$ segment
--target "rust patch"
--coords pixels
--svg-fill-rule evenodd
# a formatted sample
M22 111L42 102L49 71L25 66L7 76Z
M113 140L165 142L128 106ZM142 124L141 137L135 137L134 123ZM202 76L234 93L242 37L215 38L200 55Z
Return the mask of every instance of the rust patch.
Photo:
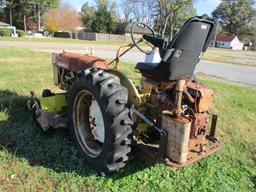
M165 164L170 167L181 168L193 163L194 163L205 157L210 155L221 149L222 147L221 143L218 141L210 142L212 143L208 146L204 145L203 151L199 150L190 150L187 157L187 161L186 162L181 164L174 161L168 158L166 158L162 159L158 157L158 154L159 146L155 145L140 144L136 143L135 147L134 145L135 151L135 155L137 158L150 164L152 164L158 161L159 161Z
M205 87L201 84L196 83L192 82L189 82L187 85L188 90L193 97L196 98L195 106L196 112L201 113L201 112L205 112L210 110L212 106L212 103L214 91L211 89Z
M219 141L216 141L214 144L213 142L211 146L204 146L204 150L202 152L191 150L188 155L186 163L180 164L169 159L165 159L164 162L167 165L172 167L181 168L193 163L194 163L205 157L210 155L214 153L220 149L221 149L222 146Z
M190 138L193 139L200 138L198 137L205 136L206 134L206 129L208 126L209 119L208 118L208 114L206 113L195 113L193 118L193 122L191 128Z
M103 59L95 56L89 55L85 55L73 53L59 53L56 60L56 65L61 68L74 72L77 72L85 70L85 69L94 67L95 68L100 68L104 69L108 68L108 66L107 62Z

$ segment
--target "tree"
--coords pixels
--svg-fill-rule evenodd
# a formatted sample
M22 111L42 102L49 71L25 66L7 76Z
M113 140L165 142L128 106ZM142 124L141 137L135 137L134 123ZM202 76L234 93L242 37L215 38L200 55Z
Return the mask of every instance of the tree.
M0 1L0 17L2 21L6 21L6 16L4 10L4 9L6 6L6 1L4 0L1 1L1 0Z
M9 19L10 25L13 25L13 16L12 12L13 14L12 8L13 10L13 0L8 0L6 1L7 5L7 6L9 10Z
M172 39L172 37L174 32L180 29L188 19L196 15L196 10L191 1L191 3L187 5L182 7L176 14L173 14L173 16L169 18L166 28L165 34L170 34Z
M120 2L119 9L121 13L119 14L121 18L119 19L122 20L125 22L134 21L139 22L143 22L147 24L152 26L154 23L155 13L156 5L157 5L155 0L124 0Z
M71 5L63 4L65 5L61 5L60 8L56 9L49 9L45 15L45 19L44 22L45 26L49 32L56 32L60 30L65 31L73 32L77 29L75 28L81 25L81 21L80 16L73 6L69 6Z
M60 2L60 0L28 0L30 5L32 5L34 9L35 13L36 11L38 22L37 21L38 25L38 29L40 32L41 28L41 17L48 9L53 8L57 8L59 6Z
M115 9L116 5L108 0L95 0L95 4L96 4L95 8L91 7L87 4L85 4L82 8L82 19L83 23L86 28L86 30L95 32L106 33L111 33L115 32L116 14Z
M47 30L52 33L53 32L57 32L59 30L58 17L56 10L57 9L49 9L46 13L45 15L45 19L44 24Z
M90 4L86 3L82 6L81 11L81 18L83 25L87 31L92 31L92 28L91 27L93 23L95 16L95 12L96 12L95 8L94 8L88 5Z
M3 21L10 23L11 25L15 25L18 29L19 28L26 30L27 25L27 20L29 19L30 21L35 19L37 16L38 24L38 30L41 26L41 17L43 14L45 12L50 8L59 6L60 0L6 0L6 5L3 9L3 14L2 12L3 17L1 19L3 18Z
M133 7L131 3L129 2L132 0L123 0L123 3L122 1L119 7L120 13L121 11L120 17L119 15L120 20L123 20L125 22L129 22L131 20L131 16L133 9Z
M164 37L169 20L170 22L170 28L171 34L174 30L175 22L177 20L179 12L183 7L191 4L192 2L192 0L157 0L158 8L157 12L158 14L157 22L159 23L157 27L158 29L159 34L161 34L161 37Z
M26 22L27 24L27 29L32 31L36 31L38 29L37 22L36 20L30 17L31 18L28 18Z
M6 5L6 0L0 0L0 7L5 7Z
M92 31L102 33L111 33L115 32L115 19L111 13L111 12L108 11L106 6L101 6L103 7L99 7L98 9L95 13L95 18L91 26Z
M81 26L81 20L80 16L74 7L73 7L69 5L65 4L66 5L61 5L60 9L58 11L58 18L59 28L64 31L67 31L74 32L78 26ZM66 14L63 14L64 13Z
M256 16L255 4L255 0L222 0L221 4L216 8L212 14L214 19L220 24L224 31L230 34L234 34L242 38L244 38L248 36L248 35L252 35L253 24L253 20Z

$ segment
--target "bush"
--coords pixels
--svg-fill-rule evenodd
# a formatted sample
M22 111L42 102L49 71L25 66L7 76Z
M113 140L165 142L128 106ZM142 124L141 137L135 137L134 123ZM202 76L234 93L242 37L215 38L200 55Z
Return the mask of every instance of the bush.
M16 34L17 33L19 37L22 37L26 35L26 32L23 30L16 30Z
M55 32L54 35L54 37L65 38L71 38L70 33L68 32Z
M0 36L11 36L12 31L9 29L4 28L0 29Z

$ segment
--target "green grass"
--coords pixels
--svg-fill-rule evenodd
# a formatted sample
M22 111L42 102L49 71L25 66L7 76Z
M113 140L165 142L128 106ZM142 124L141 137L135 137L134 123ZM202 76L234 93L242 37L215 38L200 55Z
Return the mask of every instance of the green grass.
M32 119L31 114L26 111L26 104L30 90L34 90L38 95L43 88L54 88L52 80L52 70L50 58L50 54L31 51L26 49L0 48L0 143L8 143L0 152L0 191L100 191L208 191L256 191L256 126L255 122L256 116L256 87L238 85L217 80L204 76L199 77L206 86L215 89L214 112L219 115L218 129L217 134L224 144L223 149L211 156L205 158L197 163L181 169L172 169L162 164L149 165L137 160L130 161L123 172L108 178L99 176L91 169L73 146L66 131L51 131L47 134L42 133ZM133 65L125 64L121 69L135 80L139 79L139 74L134 72Z
M241 65L250 66L256 67L256 52L242 51L234 51L229 49L213 48L209 48L205 54L204 52L203 59L222 63L235 64ZM227 54L228 53L230 54ZM244 57L241 57L242 56ZM255 58L252 58L253 57Z
M245 60L242 58L231 56L215 54L211 52L208 52L204 54L203 59L206 60L218 62L222 63L233 64L249 66L256 67L256 61L255 59L251 59Z
M256 55L256 51L242 50L235 50L223 48L211 47L209 47L208 50L213 51L218 51L216 52L221 51L222 51L234 53L244 53L249 55L254 56Z
M94 44L112 45L121 45L125 44L124 42L110 41L91 41L75 39L65 38L41 38L31 37L33 38L25 37L21 37L17 38L11 37L0 37L0 41L10 41L27 42L41 42L58 43L80 43L85 44L83 43Z
M236 53L239 53L244 56L255 57L256 57L256 52L254 51L235 51L230 49L218 48L214 48L210 47L206 53L204 54L203 59L211 61L222 62L232 64L234 64L252 66L256 66L256 62L254 58L250 58L246 59L242 57L239 57ZM0 37L0 41L8 41L29 42L37 42L58 43L78 43L85 44L106 45L113 45L120 46L125 44L128 42L107 41L88 41L76 39L58 38L41 38L31 37L33 38L23 37L16 38L10 37ZM230 55L225 53L235 53L236 54L235 55ZM147 45L143 44L141 44L145 46Z

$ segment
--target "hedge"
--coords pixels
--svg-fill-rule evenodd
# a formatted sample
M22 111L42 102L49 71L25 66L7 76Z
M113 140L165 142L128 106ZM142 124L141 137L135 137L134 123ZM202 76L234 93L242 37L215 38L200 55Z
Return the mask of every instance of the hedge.
M16 30L16 34L17 33L19 37L22 37L26 35L26 32L23 30Z
M0 28L0 36L11 36L12 31L9 29L4 28Z

